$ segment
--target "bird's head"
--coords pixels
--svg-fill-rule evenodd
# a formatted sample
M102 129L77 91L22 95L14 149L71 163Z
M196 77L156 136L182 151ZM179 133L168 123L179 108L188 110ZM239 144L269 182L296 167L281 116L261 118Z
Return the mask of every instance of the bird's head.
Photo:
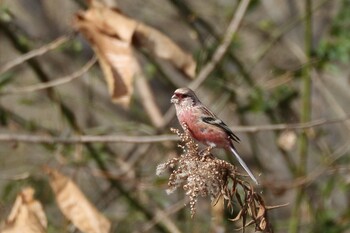
M199 102L198 98L192 90L186 87L182 88L180 88L176 90L175 90L174 94L171 98L171 103L172 103L176 105L187 106L192 106L198 102Z

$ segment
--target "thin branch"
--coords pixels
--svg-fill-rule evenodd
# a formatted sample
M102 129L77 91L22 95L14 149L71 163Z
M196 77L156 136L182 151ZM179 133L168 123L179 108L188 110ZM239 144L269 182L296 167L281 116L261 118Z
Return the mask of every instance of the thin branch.
M199 73L196 78L189 86L194 89L198 88L203 81L213 72L215 68L222 59L226 53L240 25L248 7L250 0L242 0L239 5L235 14L228 26L224 35L222 43L217 47L210 61L203 67Z
M350 149L350 144L346 143L340 147L330 155L331 158L323 165L321 165L312 170L308 175L301 177L289 182L283 181L283 183L274 181L272 182L263 182L263 185L268 187L269 189L284 190L290 189L294 189L301 186L305 186L309 185L322 175L328 172L334 171L338 171L340 169L335 167L334 166L333 164L341 158L346 155L348 155L348 153ZM332 166L334 167L332 168L330 168Z
M142 136L135 136L115 135L93 136L91 135L73 136L65 138L45 136L35 135L0 134L0 142L14 142L37 143L53 144L58 143L65 144L88 143L114 143L118 142L119 143L150 143L168 141L174 141L179 139L176 135Z
M337 123L341 123L345 121L350 120L350 115L346 115L346 116L340 118L332 119L320 119L303 123L285 124L275 124L267 125L253 126L233 127L233 131L237 132L254 133L262 131L267 131L288 130L299 130L303 129L312 128L319 126Z
M185 200L183 199L172 205L168 207L165 211L159 210L156 209L156 213L154 218L146 223L142 228L143 229L140 229L136 232L148 232L152 229L155 224L163 220L163 221L170 218L167 217L177 212L185 207L188 202L188 200ZM176 232L175 230L172 232ZM170 229L170 227L167 228Z
M51 50L55 49L66 42L70 39L70 36L64 35L45 45L37 49L32 50L29 52L15 59L8 62L0 68L0 74L1 74L11 69L16 66L21 64L28 60L38 56L40 56L46 53Z
M23 94L25 93L37 91L42 90L48 88L50 88L68 83L78 78L88 71L95 63L96 63L97 59L95 56L89 60L82 68L69 75L56 79L55 80L43 83L40 83L24 87L17 88L6 90L0 92L0 96L3 95Z
M61 137L55 137L35 135L9 134L0 134L0 142L13 142L36 143L54 144L58 143L63 144L90 143L136 143L140 144L149 143L155 143L167 141L177 141L178 137L175 135L168 134L160 135L134 136L118 135L107 135L97 136L91 135L73 136L65 138ZM343 121L350 120L350 115L344 117L330 120L322 119L317 120L303 123L293 124L287 124L265 125L259 126L237 127L232 129L236 132L256 133L262 131L285 130L285 129L294 130L299 130L321 126L329 124L342 123Z
M198 88L213 71L218 64L222 59L226 53L237 31L245 13L250 2L250 0L242 0L239 5L235 14L228 26L224 35L222 43L217 47L210 61L204 66L196 77L195 80L190 83L189 87L194 89ZM163 127L169 123L172 119L174 117L175 113L174 109L171 107L166 113L163 118L164 119L163 123Z
M316 76L312 78L316 88L320 93L328 104L328 106L333 110L330 112L334 113L339 116L343 116L346 114L345 110L339 103L336 99L334 95L330 90L321 74L315 69L313 69L313 73L314 72ZM350 122L344 122L344 125L347 129L349 134L350 130Z

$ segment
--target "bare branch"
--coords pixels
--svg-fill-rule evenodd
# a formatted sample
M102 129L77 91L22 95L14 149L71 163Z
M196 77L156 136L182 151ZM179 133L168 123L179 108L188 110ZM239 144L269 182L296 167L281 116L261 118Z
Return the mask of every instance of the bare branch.
M297 130L311 128L324 125L337 123L341 123L345 121L350 120L350 115L346 115L346 116L340 118L334 119L320 119L308 122L303 123L287 124L275 124L269 125L251 126L235 127L232 129L236 132L254 133L262 131L273 131L290 129L291 130Z
M24 87L17 88L6 90L0 92L0 96L3 95L7 95L20 94L37 91L68 83L78 78L88 71L95 63L96 63L97 59L95 56L89 60L82 68L69 75L54 80L49 82L41 83L36 84Z
M0 142L14 142L37 143L53 144L57 143L64 144L89 143L110 143L114 142L125 143L150 143L168 141L174 141L178 139L176 135L142 136L136 136L114 135L94 136L90 135L78 136L73 136L65 138L45 136L33 135L24 135L4 134L0 134Z
M191 88L196 89L210 74L215 68L217 65L222 59L226 53L229 47L229 46L232 42L233 37L234 37L239 27L241 22L250 2L250 0L244 0L240 2L240 3L234 16L228 26L224 35L222 43L218 46L213 55L211 59L201 70L194 81L189 85Z
M149 143L154 143L168 141L177 141L178 137L175 135L159 135L137 136L115 135L110 135L96 136L92 135L74 136L69 137L65 138L61 137L56 137L33 135L9 134L0 134L0 142L14 142L37 143L41 143L52 144L56 143L65 144L88 143L136 143L140 144ZM350 120L350 115L341 118L328 120L326 119L321 119L304 123L288 124L265 125L259 126L234 127L232 128L234 132L257 133L257 132L266 131L283 130L287 129L292 130L299 130L308 128L312 128L324 125L330 124L341 123L345 121Z
M0 68L0 74L1 74L26 61L32 58L43 55L44 54L51 50L52 50L58 47L69 40L70 38L70 36L64 35L45 45L37 49L31 51L13 60L8 62Z
M169 219L168 216L177 212L185 207L188 202L188 200L183 199L170 206L164 211L157 209L156 210L156 214L154 218L146 223L142 228L141 231L139 228L137 232L148 232L152 229L155 224L163 220L164 219ZM172 232L176 232L175 228ZM168 229L171 229L169 226Z
M269 187L271 189L281 190L294 189L301 186L309 185L319 178L322 175L328 172L329 172L333 175L331 172L335 170L337 171L340 169L334 166L335 162L344 156L347 155L350 149L350 144L346 143L340 147L330 155L330 158L327 162L327 163L319 166L314 169L306 175L301 177L296 178L295 180L289 181L278 182L274 181L273 182L269 181L262 182L265 187Z

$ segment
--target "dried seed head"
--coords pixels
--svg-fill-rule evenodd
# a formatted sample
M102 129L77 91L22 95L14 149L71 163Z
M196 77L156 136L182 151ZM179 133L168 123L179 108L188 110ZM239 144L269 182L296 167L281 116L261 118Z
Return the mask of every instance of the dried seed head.
M208 195L215 204L221 195L225 200L226 206L232 210L233 205L233 201L236 197L241 209L240 214L233 220L244 219L250 216L255 224L256 229L269 232L269 225L266 208L260 195L255 192L250 184L242 179L240 175L236 172L235 166L223 160L215 158L211 153L211 148L208 148L201 152L198 149L198 145L194 142L187 129L186 125L183 125L184 133L177 129L170 129L179 136L182 144L183 153L179 157L171 159L167 162L157 166L157 176L169 168L175 168L169 176L167 193L169 194L173 192L178 188L182 186L189 199L191 217L193 217L196 211L196 204L199 196L206 197ZM237 186L240 186L244 193L242 196L237 192Z

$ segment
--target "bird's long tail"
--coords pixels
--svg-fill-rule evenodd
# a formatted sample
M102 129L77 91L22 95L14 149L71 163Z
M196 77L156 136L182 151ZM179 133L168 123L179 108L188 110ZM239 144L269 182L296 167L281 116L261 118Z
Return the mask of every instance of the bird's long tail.
M243 160L240 156L235 149L236 148L230 147L231 152L233 153L241 165L245 170L254 182L258 185L259 185L258 181L257 180L251 171Z

